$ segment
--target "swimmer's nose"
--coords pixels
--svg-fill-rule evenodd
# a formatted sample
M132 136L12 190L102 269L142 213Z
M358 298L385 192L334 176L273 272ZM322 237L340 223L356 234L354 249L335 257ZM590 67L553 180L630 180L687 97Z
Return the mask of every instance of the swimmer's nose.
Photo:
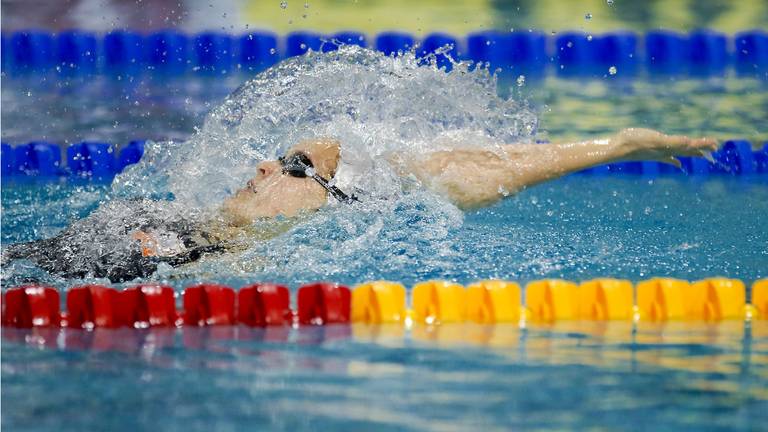
M280 165L278 161L263 161L257 165L258 177L262 178L267 177L271 175L280 169Z

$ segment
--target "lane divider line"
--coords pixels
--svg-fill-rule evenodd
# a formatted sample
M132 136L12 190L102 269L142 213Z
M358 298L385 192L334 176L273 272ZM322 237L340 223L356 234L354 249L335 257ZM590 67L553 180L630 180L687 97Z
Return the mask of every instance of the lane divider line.
M177 310L177 294L172 287L158 284L143 284L119 290L101 285L76 286L66 291L66 311L62 311L59 291L52 287L28 285L11 288L2 295L2 325L6 327L129 328L244 325L254 327L283 326L316 326L347 323L417 325L437 326L442 324L472 322L481 324L516 323L523 327L528 323L552 323L560 321L689 322L715 322L730 320L768 319L768 279L755 280L748 302L746 286L741 280L718 277L692 282L670 278L655 278L634 283L623 279L599 278L579 283L551 279L529 282L524 290L514 281L482 280L466 287L450 281L433 280L416 283L412 288L410 310L407 304L406 290L402 284L386 281L365 282L352 289L335 283L320 282L299 286L296 295L296 310L291 309L289 288L283 285L268 283L253 284L237 290L220 284L198 284L181 291L181 309Z

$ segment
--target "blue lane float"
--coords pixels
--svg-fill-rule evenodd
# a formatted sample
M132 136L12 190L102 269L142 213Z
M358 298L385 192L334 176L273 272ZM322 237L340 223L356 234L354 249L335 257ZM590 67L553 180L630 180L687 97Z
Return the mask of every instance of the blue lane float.
M452 36L444 33L432 33L425 38L417 49L416 53L418 58L424 58L434 54L437 67L449 71L452 67L451 58L455 61L459 60L458 53L458 40ZM447 49L439 54L436 52L441 49Z
M92 73L96 71L97 49L97 39L94 33L73 30L59 33L56 39L56 55L57 67L60 72L65 74L70 73Z
M486 64L492 70L512 71L527 75L542 73L547 59L546 48L546 36L539 32L513 32L509 33L496 31L485 31L468 35L466 52L464 59Z
M690 74L693 76L720 76L724 75L728 61L727 40L724 34L707 30L698 30L692 32L689 36L689 60Z
M66 164L62 164L62 147L55 143L43 141L34 141L14 147L7 143L2 143L2 178L26 178L57 179L63 176L96 180L110 180L128 166L139 162L144 152L144 140L135 140L123 147L119 153L115 150L115 146L108 143L87 141L69 145L64 151Z
M768 173L768 141L765 141L762 150L754 153L754 157L756 172L763 173Z
M145 142L144 140L136 140L132 141L120 151L116 169L119 172L123 171L127 166L138 163L143 155Z
M134 140L116 151L117 146L107 143L87 141L73 144L66 148L66 167L61 162L61 147L55 143L36 141L14 147L7 143L2 143L2 178L25 177L56 178L67 175L74 177L97 180L109 180L128 166L139 162L144 154L145 140ZM680 157L681 170L669 164L652 161L633 161L602 165L578 172L582 174L599 176L612 175L630 175L652 177L677 175L702 176L718 175L747 176L768 174L768 142L763 143L761 148L756 148L747 140L737 139L725 141L721 149L713 153L711 161L702 157Z
M329 37L329 43L326 43L323 47L323 52L328 52L338 50L339 44L350 45L356 45L362 47L367 47L367 41L366 37L363 33L350 31L343 32L339 32Z
M683 35L675 32L660 30L647 32L644 38L646 66L650 74L669 75L676 75L681 74L684 70L689 51L688 42Z
M2 177L8 177L13 174L14 166L14 160L15 160L13 147L9 143L2 142L1 147L0 160Z
M751 143L745 140L729 140L724 143L721 149L714 154L715 162L711 168L711 171L737 175L748 175L756 172L756 166L754 158L754 154Z
M144 46L144 39L139 33L119 30L108 33L104 36L104 64L105 70L113 72L133 72L138 71L142 63L142 57Z
M110 178L115 175L117 166L114 154L114 147L107 143L88 141L70 145L66 150L67 156L67 167L72 176L79 177L91 177L97 179L105 179Z
M217 74L226 74L232 68L233 58L233 41L231 36L227 34L218 32L205 32L197 35L194 40L194 50L197 67L202 71Z
M145 60L149 68L157 71L161 73L179 74L185 71L187 67L188 57L188 37L180 32L168 30L155 33L148 36L145 45Z
M712 30L696 30L687 35L658 29L641 35L626 31L590 35L582 32L564 32L551 37L537 31L484 31L472 33L463 38L443 33L433 33L423 38L397 31L380 33L373 38L373 47L387 55L413 50L421 57L447 44L452 44L451 57L489 64L492 69L509 69L527 75L541 75L549 68L562 77L606 77L614 79L638 75L641 65L651 75L687 75L695 77L722 76L732 65L740 76L768 79L768 36L765 30L758 29L738 33L733 38ZM165 30L146 35L130 30L116 30L101 36L78 30L71 30L54 35L42 30L24 30L3 35L2 64L4 70L14 73L49 70L55 66L62 72L133 72L139 69L148 69L163 74L181 74L191 71L227 73L233 70L260 71L281 59L304 54L308 49L330 51L338 47L332 42L368 46L366 35L353 30L327 35L304 31L289 33L281 44L277 35L267 32L254 32L243 35L235 35L212 31L189 35L173 30ZM439 67L451 67L447 59L439 58Z
M588 71L588 66L590 62L590 54L592 39L589 35L579 32L566 32L557 36L555 40L555 46L556 48L554 57L557 75L565 77L572 77L581 75L585 75Z
M246 71L257 72L268 68L276 63L279 59L277 51L277 38L274 34L263 32L253 32L239 37L239 55L238 60L241 68Z
M737 73L742 76L758 76L768 74L768 32L761 30L755 30L746 32L738 33L735 37L734 45L735 65Z
M408 33L398 32L386 32L379 34L376 38L376 50L377 50L383 53L387 56L396 55L399 53L407 52L415 46L416 41L414 37Z
M592 41L591 52L592 50L592 59L597 69L597 75L603 75L621 77L634 77L637 72L637 35L631 32L616 32L594 37Z
M15 147L13 153L13 168L11 171L13 175L22 176L51 177L57 177L64 174L61 164L61 151L59 146L53 143L42 141L34 141L27 144Z
M323 38L321 34L310 32L302 32L294 32L287 35L286 40L286 57L292 57L302 55L311 49L318 52L323 44Z
M10 51L10 66L16 71L22 72L47 70L53 65L54 43L53 35L44 31L36 30L29 30L13 33L9 39Z

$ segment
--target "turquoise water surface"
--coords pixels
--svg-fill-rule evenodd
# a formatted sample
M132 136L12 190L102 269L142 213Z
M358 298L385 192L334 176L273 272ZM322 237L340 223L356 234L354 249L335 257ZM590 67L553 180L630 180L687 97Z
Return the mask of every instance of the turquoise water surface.
M711 324L562 323L551 327L448 325L437 327L342 326L254 329L243 327L132 330L2 330L2 421L8 430L507 430L511 429L704 430L760 430L768 421L768 321ZM747 283L768 276L768 186L765 176L660 177L576 175L532 188L489 208L464 212L430 199L405 200L381 213L368 211L350 216L333 205L235 260L237 272L203 264L187 271L160 272L156 279L177 289L207 279L237 287L257 281L279 281L294 287L309 281L331 280L351 285L378 278L399 281L408 286L431 277L465 282L498 277L523 283L544 277L580 281L603 276L641 280L662 275L692 280L715 276L738 277ZM71 142L93 137L118 144L137 138L185 140L237 82L140 83L133 87L99 80L31 88L29 82L3 80L3 139L16 143L38 138ZM525 98L539 115L539 132L549 139L599 135L629 125L730 138L759 134L768 99L760 82L731 81L653 85L644 81L627 88L598 83L581 93L569 81L503 86L499 91ZM3 181L1 239L3 244L49 237L88 214L114 193L106 185ZM3 267L3 289L35 278L63 289L76 284L104 280L59 280L18 262ZM739 100L755 108L739 112Z

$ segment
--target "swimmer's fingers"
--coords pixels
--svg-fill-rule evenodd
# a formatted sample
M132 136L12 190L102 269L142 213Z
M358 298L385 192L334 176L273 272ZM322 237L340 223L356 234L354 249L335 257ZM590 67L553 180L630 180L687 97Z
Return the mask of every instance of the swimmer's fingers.
M668 150L669 154L673 156L684 156L705 157L710 153L716 150L719 146L717 140L708 137L700 138L691 138L687 136L677 135L665 136L662 141L661 145Z
M721 144L715 139L706 137L693 140L693 147L699 151L700 155L706 155L717 150Z
M664 158L659 160L659 162L669 164L674 166L679 169L682 169L682 165L680 160L675 157L671 156L670 157Z
M142 251L142 256L157 256L157 240L151 235L143 231L139 230L132 233L131 238L140 242Z

